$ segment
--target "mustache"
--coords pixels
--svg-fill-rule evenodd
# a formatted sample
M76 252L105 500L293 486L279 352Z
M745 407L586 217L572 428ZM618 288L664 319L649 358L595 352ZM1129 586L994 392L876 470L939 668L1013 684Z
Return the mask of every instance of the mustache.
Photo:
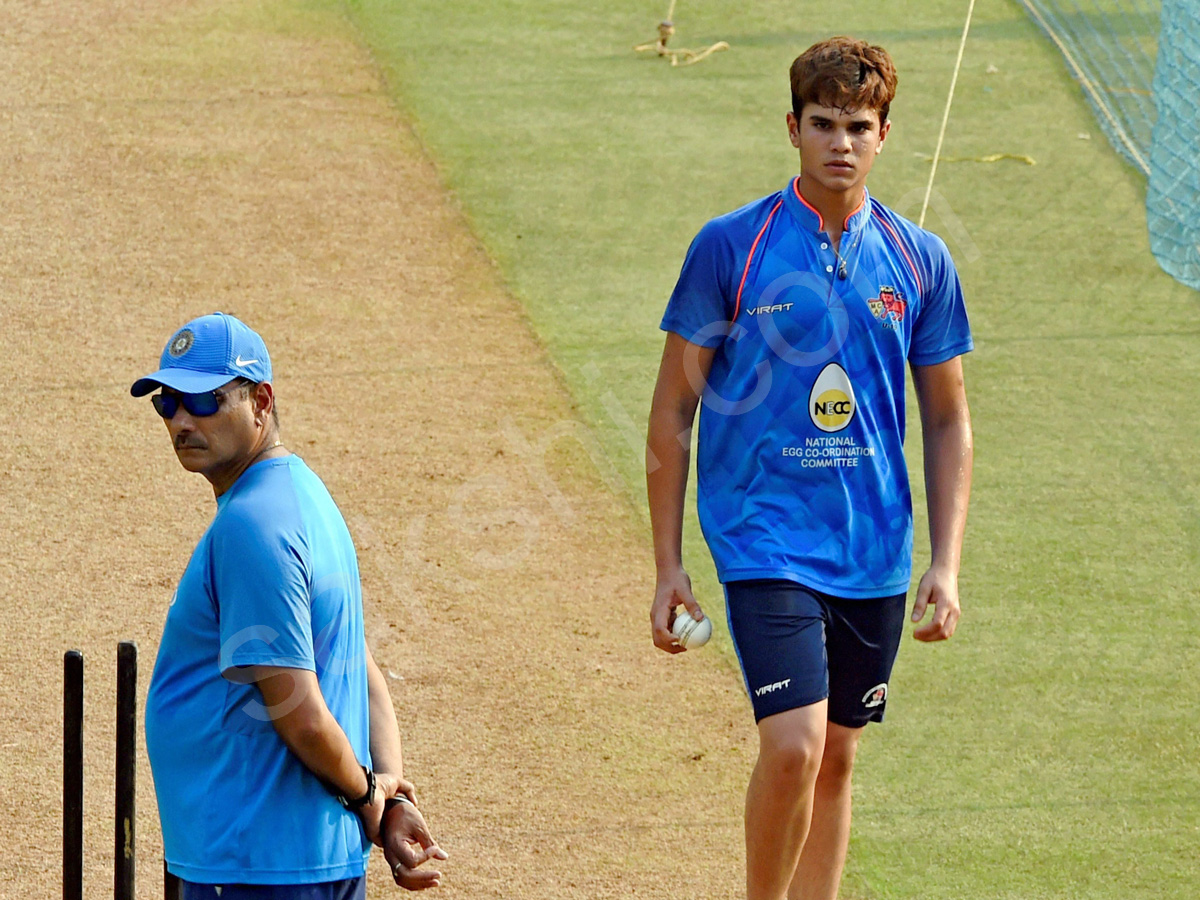
M177 451L183 449L207 449L207 444L200 440L191 440L181 435L174 440L174 447Z

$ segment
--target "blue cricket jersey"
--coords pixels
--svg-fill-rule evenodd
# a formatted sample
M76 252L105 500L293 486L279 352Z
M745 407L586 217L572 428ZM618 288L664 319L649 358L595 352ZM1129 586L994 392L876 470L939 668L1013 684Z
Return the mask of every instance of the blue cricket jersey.
M326 704L347 735L360 763L370 766L368 693L361 591L355 551L347 527L322 481L295 455L254 463L217 501L217 513L193 553L169 609L147 699L145 728L169 871L190 882L205 883L304 884L362 876L370 848L357 815L345 809L278 737L255 685L236 682L237 667L256 664L315 670Z
M699 518L722 582L766 578L788 579L842 598L868 598L906 592L911 576L912 538L911 498L904 455L906 362L920 366L942 363L973 348L958 276L944 242L865 195L863 205L846 219L837 255L818 212L801 196L797 177L785 189L706 223L692 243L660 327L716 351L701 410L698 443Z

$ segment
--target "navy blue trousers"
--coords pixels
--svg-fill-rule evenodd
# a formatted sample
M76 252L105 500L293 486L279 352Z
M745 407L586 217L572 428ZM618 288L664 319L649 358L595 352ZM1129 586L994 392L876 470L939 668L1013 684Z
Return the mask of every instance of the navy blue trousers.
M283 885L253 885L235 884L217 885L182 882L182 900L366 900L366 879L364 875L356 878L338 881L309 884Z

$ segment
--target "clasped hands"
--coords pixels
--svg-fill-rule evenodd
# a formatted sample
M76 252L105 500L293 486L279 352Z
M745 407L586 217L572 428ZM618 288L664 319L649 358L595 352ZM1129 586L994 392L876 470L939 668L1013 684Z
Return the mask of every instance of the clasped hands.
M435 842L417 805L412 783L397 775L375 772L376 788L372 803L363 806L359 811L367 837L382 849L396 884L408 890L419 890L439 886L441 873L437 870L420 868L427 860L447 860L447 855Z

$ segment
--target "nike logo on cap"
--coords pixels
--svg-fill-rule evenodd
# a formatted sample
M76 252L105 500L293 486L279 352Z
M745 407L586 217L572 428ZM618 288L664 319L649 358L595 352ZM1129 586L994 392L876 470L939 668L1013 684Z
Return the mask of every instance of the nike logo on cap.
M243 367L259 361L258 359L243 360L239 353L235 361L235 365L239 367Z

